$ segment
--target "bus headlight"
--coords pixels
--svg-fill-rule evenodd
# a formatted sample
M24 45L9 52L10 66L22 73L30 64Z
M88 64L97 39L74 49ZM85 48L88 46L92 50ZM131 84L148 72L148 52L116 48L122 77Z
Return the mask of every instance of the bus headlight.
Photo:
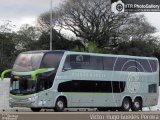
M27 99L30 101L35 101L36 100L38 96L34 96Z

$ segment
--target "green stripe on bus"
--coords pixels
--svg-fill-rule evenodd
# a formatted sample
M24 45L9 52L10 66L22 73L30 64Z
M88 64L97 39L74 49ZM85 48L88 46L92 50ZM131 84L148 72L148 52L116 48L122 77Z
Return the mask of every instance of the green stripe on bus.
M12 96L18 98L26 98L34 96L32 95L34 94L24 95L14 95L10 93L9 96Z

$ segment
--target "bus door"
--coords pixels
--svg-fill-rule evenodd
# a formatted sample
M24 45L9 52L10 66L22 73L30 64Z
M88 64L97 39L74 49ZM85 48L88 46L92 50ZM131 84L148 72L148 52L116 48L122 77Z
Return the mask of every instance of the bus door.
M39 86L37 86L39 94L40 98L39 96L39 101L42 101L46 104L43 106L50 107L48 106L53 106L53 96L52 96L53 94L50 89L52 86L55 79L55 77L59 64L63 54L59 53L49 53L45 54L42 60L40 68L46 68L51 69L51 70L47 72L41 73L39 75L37 81L37 85ZM52 68L53 68L55 69L52 70Z

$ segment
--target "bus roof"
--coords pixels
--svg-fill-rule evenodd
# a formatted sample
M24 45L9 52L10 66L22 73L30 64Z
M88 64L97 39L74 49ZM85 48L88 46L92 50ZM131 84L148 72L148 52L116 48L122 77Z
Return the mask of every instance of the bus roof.
M42 53L46 54L44 53L52 53L59 52L64 53L66 51L62 50L51 50L53 51L49 50L38 50L34 51L30 51L22 52L22 54L31 54Z
M128 58L142 59L150 59L159 60L155 57L150 57L138 56L124 55L108 54L94 53L80 52L67 51L67 54L76 54L89 55L98 56L102 56L115 57Z
M47 50L37 50L35 51L31 51L21 52L24 54L31 54L42 53L46 54L44 53L53 53L58 52L68 54L77 54L86 55L101 56L116 57L129 58L144 59L150 59L159 60L155 57L150 57L138 56L124 55L109 54L94 53L82 52L67 51L63 50L51 50L53 51Z

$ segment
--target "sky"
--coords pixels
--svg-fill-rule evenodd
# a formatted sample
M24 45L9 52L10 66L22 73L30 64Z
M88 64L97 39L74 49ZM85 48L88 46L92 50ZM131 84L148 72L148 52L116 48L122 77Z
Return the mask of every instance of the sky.
M50 0L0 0L0 21L9 20L11 20L13 24L17 26L18 28L23 24L35 24L37 20L37 18L40 14L50 10ZM53 9L57 9L55 8L58 7L63 0L52 0L52 3Z
M17 26L16 29L17 29L23 24L30 24L35 25L37 20L37 18L40 14L50 10L50 0L0 0L0 21L7 20L11 20L13 24ZM159 35L160 33L160 12L149 12L144 14L149 22L154 26L157 28L157 35ZM64 0L52 0L53 10L57 8L62 2L63 4Z

